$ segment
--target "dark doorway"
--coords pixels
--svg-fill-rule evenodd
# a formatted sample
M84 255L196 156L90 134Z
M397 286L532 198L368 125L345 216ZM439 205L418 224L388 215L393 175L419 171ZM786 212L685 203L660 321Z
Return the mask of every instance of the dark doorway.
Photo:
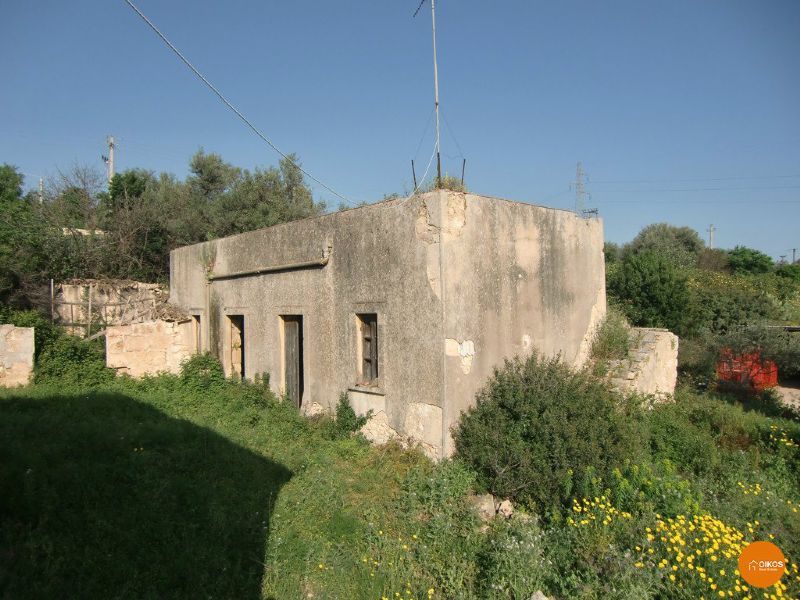
M244 315L229 315L228 317L230 324L230 361L232 374L237 375L244 380L245 376L245 336Z
M290 401L298 408L301 406L303 396L304 384L303 361L303 321L301 315L287 315L282 317L284 330L284 362L285 392Z

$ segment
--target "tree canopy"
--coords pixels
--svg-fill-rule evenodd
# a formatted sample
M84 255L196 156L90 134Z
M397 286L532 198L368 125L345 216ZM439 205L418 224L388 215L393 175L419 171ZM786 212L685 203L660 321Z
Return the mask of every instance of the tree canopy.
M173 248L319 214L324 210L324 203L316 203L293 154L276 165L249 171L229 164L220 156L200 149L190 160L190 175L182 181L170 174L131 169L116 174L107 186L101 172L77 167L49 182L41 205L37 196L23 197L23 177L14 166L1 165L0 174L0 302L28 305L41 303L47 279L88 278L122 278L153 282L168 279L169 253Z
M695 266L701 252L705 247L704 243L696 231L689 227L680 227L664 223L656 223L643 228L640 232L625 248L626 253L635 253L651 252L660 256L669 262L681 267Z
M760 251L743 246L736 246L733 250L729 251L728 256L729 263L734 272L739 273L751 273L756 274L769 272L773 269L774 265L772 258Z

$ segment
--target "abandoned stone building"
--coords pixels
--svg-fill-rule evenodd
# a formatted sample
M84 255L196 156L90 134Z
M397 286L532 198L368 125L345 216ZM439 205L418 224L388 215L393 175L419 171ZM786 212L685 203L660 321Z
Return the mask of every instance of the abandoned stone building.
M442 457L453 452L450 429L504 358L539 351L579 366L587 359L593 332L606 313L602 221L582 218L572 212L471 194L437 191L289 223L182 248L171 252L170 302L191 314L198 347L218 354L227 373L249 378L268 373L273 391L287 396L305 412L331 411L344 391L358 413L373 411L367 434L380 439L396 434L419 442L429 454Z

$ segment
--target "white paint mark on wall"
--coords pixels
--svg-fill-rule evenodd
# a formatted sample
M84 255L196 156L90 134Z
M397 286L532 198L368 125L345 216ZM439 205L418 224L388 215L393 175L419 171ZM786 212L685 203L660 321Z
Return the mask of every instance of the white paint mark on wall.
M523 350L527 352L530 351L532 345L532 341L531 336L527 334L523 334L522 339L522 344Z
M464 374L469 374L471 369L475 353L474 341L470 340L466 340L462 342L448 337L445 341L445 355L460 358L461 368Z

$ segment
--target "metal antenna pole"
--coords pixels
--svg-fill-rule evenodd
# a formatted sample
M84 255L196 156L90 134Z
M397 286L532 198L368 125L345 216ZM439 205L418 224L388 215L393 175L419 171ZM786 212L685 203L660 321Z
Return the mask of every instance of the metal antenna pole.
M582 216L585 209L584 199L586 194L584 186L584 174L581 162L577 162L576 173L575 192L576 196L575 201L575 212Z
M440 132L439 109L438 69L437 64L436 39L435 3L435 0L431 0L432 14L432 27L433 49L434 80L435 102L436 124L436 143L437 165L437 187L440 188L442 182L440 152Z

